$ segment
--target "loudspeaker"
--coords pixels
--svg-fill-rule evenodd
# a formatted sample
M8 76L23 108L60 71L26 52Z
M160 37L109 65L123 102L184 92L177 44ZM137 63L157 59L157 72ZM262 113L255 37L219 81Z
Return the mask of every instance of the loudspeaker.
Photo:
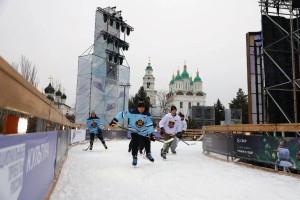
M292 2L292 6L293 10L295 8L300 8L300 0L293 0Z
M267 95L265 100L266 118L266 123L287 123L290 121L295 121L294 116L294 108L293 87L292 83L288 83L286 76L293 78L292 64L291 45L289 39L282 39L284 36L281 31L277 25L279 25L288 32L290 32L290 19L284 17L278 16L268 16L263 15L262 18L263 43L265 47L269 46L270 47L264 50L271 56L264 56L263 65L264 63L265 84L265 88L273 87L269 91L268 89L269 95ZM299 79L299 57L295 52L295 69L296 78ZM297 18L293 18L293 29L297 31L298 27ZM299 45L295 39L294 46L296 47ZM297 94L297 99L299 103L298 98L300 94L298 91ZM280 69L276 67L280 65ZM272 19L271 21L269 17Z

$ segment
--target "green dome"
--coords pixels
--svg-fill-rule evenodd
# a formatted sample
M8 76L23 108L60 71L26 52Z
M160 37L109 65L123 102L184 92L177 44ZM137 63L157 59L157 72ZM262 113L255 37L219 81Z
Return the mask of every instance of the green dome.
M202 81L199 75L199 71L197 71L197 75L194 80L194 82L202 82Z
M169 84L170 85L174 84L175 75L173 73L172 78Z
M173 77L169 84L172 84L170 85L174 84L174 79Z
M152 70L153 72L153 70L152 66L148 65L146 68L146 70ZM149 62L149 64L150 64L150 63Z
M61 96L62 94L60 90L59 89L56 93L55 91L55 96Z
M182 78L184 79L188 79L189 77L189 75L187 71L187 67L188 66L184 65L184 70L181 75Z
M52 93L52 95L55 91L50 82L49 84L44 90L45 93Z
M175 78L175 81L181 81L182 79L183 78L179 75L181 74L177 74Z
M148 67L147 65L146 70L150 70L153 71L153 69L151 65L150 59L149 57Z
M201 78L198 76L196 76L194 80L194 82L202 82Z
M181 74L180 76L180 72L181 71L177 70L177 74L175 78L175 81L181 81L182 79Z
M190 85L193 85L193 80L191 76L190 79Z
M187 71L185 69L181 75L182 78L184 79L188 79L189 77L189 75Z
M67 97L64 92L61 97L61 99L66 99Z

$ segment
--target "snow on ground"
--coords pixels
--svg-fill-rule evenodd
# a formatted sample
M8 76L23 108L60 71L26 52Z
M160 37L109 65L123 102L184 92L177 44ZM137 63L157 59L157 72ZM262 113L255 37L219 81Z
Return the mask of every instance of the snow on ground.
M151 163L142 155L138 155L138 164L135 168L131 165L132 159L131 153L128 153L128 148L129 140L112 140L107 142L108 148L106 151L99 141L95 143L93 151L82 151L87 148L88 144L74 146L70 148L67 158L64 164L58 181L51 195L51 200L97 200L101 199L118 200L151 200L155 199L164 200L186 200L200 199L207 200L258 200L262 199L266 200L299 199L300 181L298 178L267 172L238 165L231 162L226 162L206 156L202 152L202 142L196 142L196 145L187 145L183 142L179 142L176 155L168 153L167 160L163 160L160 156L160 150L163 144L156 141L152 145L152 152L155 162Z

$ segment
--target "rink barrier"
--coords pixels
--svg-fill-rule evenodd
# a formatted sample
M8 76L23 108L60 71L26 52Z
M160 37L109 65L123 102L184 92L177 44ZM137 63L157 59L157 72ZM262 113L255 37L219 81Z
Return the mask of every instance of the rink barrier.
M59 174L58 173L58 172L62 166L63 162L68 151L68 148L70 144L70 140L71 132L67 130L62 130L64 131L58 131L57 143L57 147L55 163L55 175Z
M84 142L88 142L89 138L83 137L82 134L87 135L86 130L77 131L66 128L65 130L46 132L42 132L23 134L16 134L1 136L0 143L0 179L3 184L0 188L0 199L49 199L52 191L59 176L60 171L67 156L68 150L71 145ZM127 131L119 130L103 130L103 136L107 139L127 139ZM79 135L80 139L74 139Z
M223 155L227 157L227 162L229 159L230 156L233 161L234 154L232 153L234 152L233 135L229 133L217 134L219 133L209 133L204 135L202 146L204 153L205 151L208 155L211 152Z
M127 132L126 130L102 130L102 134L104 139L109 139L107 140L114 139L128 139ZM90 136L89 131L86 131L86 140L89 140L90 138ZM94 138L97 139L97 137Z
M45 196L55 176L55 163L57 147L57 141L58 135L57 131L48 132L29 134L17 134L6 136L2 136L0 140L0 178L1 182L0 193L0 199L8 199L12 200L21 199L29 199L33 200L38 199L44 199Z
M256 135L250 135L227 133L206 133L203 138L203 144L202 146L204 153L210 154L211 152L227 156L227 162L230 156L232 159L236 158L263 163L267 165L271 165L275 167L278 160L277 154L274 150L278 148L279 142L284 138L287 142L285 148L290 152L290 159L286 161L289 162L293 167L289 168L292 170L300 170L300 137L275 137Z

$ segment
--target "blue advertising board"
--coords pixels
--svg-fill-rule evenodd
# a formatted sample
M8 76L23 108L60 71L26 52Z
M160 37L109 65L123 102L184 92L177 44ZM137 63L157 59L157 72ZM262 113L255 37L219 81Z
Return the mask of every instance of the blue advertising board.
M54 166L56 154L57 132L53 131L54 132L40 133L36 133L20 135L10 135L1 137L0 142L0 179L1 183L0 192L0 199L6 199L13 200L22 199L39 200L44 198L54 178Z

